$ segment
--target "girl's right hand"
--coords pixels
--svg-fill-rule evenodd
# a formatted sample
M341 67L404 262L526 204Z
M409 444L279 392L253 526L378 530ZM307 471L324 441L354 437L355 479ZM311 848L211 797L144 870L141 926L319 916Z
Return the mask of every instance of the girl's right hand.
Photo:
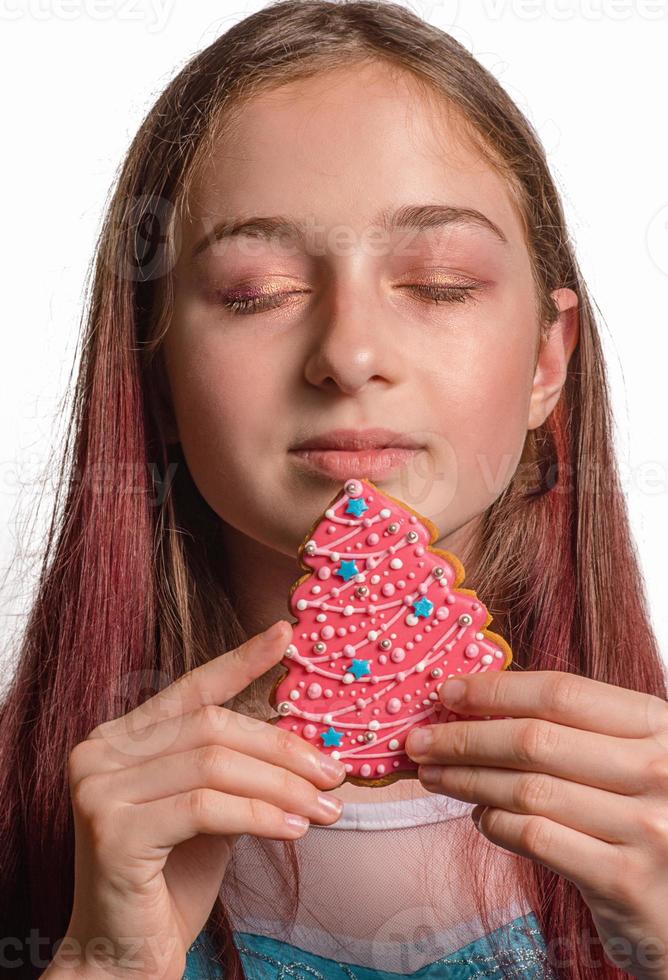
M345 774L343 767L295 734L220 706L281 660L290 637L289 623L283 621L240 646L186 674L128 714L98 726L69 754L68 773L75 825L75 882L73 908L63 947L68 963L77 962L82 977L182 978L188 948L205 925L221 885L234 842L242 832L276 840L302 837L311 821L332 824L340 814L329 794L323 807L317 791L339 785ZM290 820L295 814L305 819L302 826ZM52 963L63 965L57 954Z

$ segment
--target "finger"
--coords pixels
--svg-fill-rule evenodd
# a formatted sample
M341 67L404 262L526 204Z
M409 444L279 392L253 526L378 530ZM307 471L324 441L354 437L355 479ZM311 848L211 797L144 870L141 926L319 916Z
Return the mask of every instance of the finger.
M123 716L100 724L87 737L94 738L128 732L135 732L159 720L183 714L205 704L223 704L241 691L254 679L262 675L280 660L284 654L291 635L291 625L282 619L266 631L253 637L239 647L225 653L183 675L166 688Z
M344 765L325 754L296 734L276 727L263 720L253 718L217 705L205 705L187 713L158 722L135 733L120 732L104 739L104 749L101 757L98 740L89 740L78 744L77 775L79 779L97 771L110 771L131 766L139 760L161 759L171 754L209 746L222 746L288 769L310 781L331 786L333 780L340 782L346 774Z
M645 794L647 787L647 769L656 755L649 742L641 739L635 741L595 734L537 719L493 719L473 722L458 721L426 726L420 730L432 732L432 743L427 751L414 752L412 737L407 737L406 748L409 756L419 763L492 766L517 770L541 772L605 790L633 796Z
M514 853L539 862L575 884L585 894L615 894L617 869L619 865L619 849L613 845L593 838L541 816L525 816L489 806L481 812L476 828L490 841Z
M418 776L425 787L432 792L439 792L463 801L501 809L523 815L536 814L610 844L626 844L641 837L633 831L642 826L640 801L621 795L582 785L542 773L518 773L511 770L480 767L441 766L435 767L434 778L426 779L422 766L418 770Z
M85 790L91 794L99 787L100 798L108 798L127 803L140 804L180 794L200 788L207 788L233 795L264 800L285 811L301 814L315 821L331 823L340 816L342 807L332 795L319 794L312 783L282 768L225 747L208 745L192 750L161 757L110 773L88 777L94 783Z
M446 694L446 681L437 689L441 700L457 714L491 716L540 718L588 731L624 738L642 738L668 729L668 703L661 698L571 673L558 671L508 671L487 672L455 678L463 684L463 695L455 701Z
M122 809L117 819L117 826L132 853L150 859L164 856L164 850L175 846L200 834L222 835L229 836L245 833L273 839L290 839L303 836L310 826L308 820L301 815L288 813L266 801L232 795L206 788L200 788L170 797Z

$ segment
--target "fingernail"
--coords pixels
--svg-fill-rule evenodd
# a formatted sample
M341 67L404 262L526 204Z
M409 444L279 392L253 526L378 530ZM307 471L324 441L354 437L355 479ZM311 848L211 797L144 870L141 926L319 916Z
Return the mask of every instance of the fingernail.
M406 744L407 752L415 754L421 754L427 751L432 742L432 734L429 728L424 728L415 729L411 731L407 738Z
M439 695L442 701L447 704L451 704L461 701L464 695L466 686L463 680L457 679L450 679L442 683L438 690Z
M327 777L333 779L341 779L346 773L345 767L343 763L329 756L324 755L320 760L320 765L322 770Z
M302 830L309 826L310 822L306 817L297 814L285 813L284 818L286 823L293 828Z
M277 639L284 631L286 625L290 625L284 620L280 620L267 629L264 634L266 639L271 640Z
M339 817L343 809L343 801L342 801L335 797L329 797L319 793L317 796L318 803L321 809L326 815Z

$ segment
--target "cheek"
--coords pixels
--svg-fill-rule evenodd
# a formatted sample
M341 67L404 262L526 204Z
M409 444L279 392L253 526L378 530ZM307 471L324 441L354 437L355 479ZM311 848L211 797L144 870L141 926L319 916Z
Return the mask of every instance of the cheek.
M275 416L277 400L276 385L280 375L273 363L269 363L259 347L252 353L234 346L227 339L223 342L220 335L203 327L187 330L181 323L165 343L165 354L169 368L173 401L183 452L193 481L208 504L219 514L241 527L240 500L250 507L248 488L264 478L263 464L269 464L276 449L276 428L267 424L267 419ZM267 441L273 437L273 446Z
M208 365L204 377L194 385L184 407L185 423L182 441L193 477L206 498L216 508L239 493L245 494L255 473L259 477L265 464L272 460L276 448L269 443L273 430L266 422L276 408L269 389L244 372L212 371Z
M275 364L264 357L262 344L249 344L241 337L223 337L219 324L210 325L202 318L195 329L186 322L177 325L166 346L175 410L184 442L205 444L219 458L237 458L244 446L255 444L255 434L266 430L267 410L275 401L274 387L278 377Z
M496 499L509 483L518 465L526 437L532 379L534 326L529 311L516 309L516 317L491 316L486 312L484 325L476 325L472 333L476 340L475 345L462 342L441 360L442 367L432 374L432 404L442 406L434 418L440 434L437 447L443 471L450 474L449 493L453 495L458 510L463 507L472 515L483 511Z
M470 493L475 493L483 506L487 506L498 497L511 480L520 459L527 431L529 392L525 376L512 367L504 372L498 364L485 363L478 372L477 401L470 403L470 410L457 431L464 437L458 451L462 482Z
M251 537L268 539L262 528L272 503L264 489L272 486L272 471L275 467L275 450L266 443L272 429L266 425L270 416L271 390L257 382L256 374L234 369L238 363L210 357L204 361L194 359L181 365L181 384L177 381L174 399L183 454L190 475L201 496L219 517Z

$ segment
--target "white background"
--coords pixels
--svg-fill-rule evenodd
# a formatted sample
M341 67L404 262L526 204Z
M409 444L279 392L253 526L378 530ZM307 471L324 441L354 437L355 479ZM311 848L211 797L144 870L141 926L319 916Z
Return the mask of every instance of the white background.
M0 0L0 69L3 98L2 209L3 335L0 386L0 663L6 679L11 649L30 597L55 483L58 453L46 467L65 430L57 411L67 387L79 331L84 285L110 187L132 137L160 91L192 55L263 3L217 0ZM668 662L667 574L665 568L668 444L663 430L666 419L666 309L668 297L668 160L664 98L668 88L668 0L403 0L419 14L456 36L501 82L539 132L561 192L578 257L598 309L612 390L619 460L654 623L664 659Z

